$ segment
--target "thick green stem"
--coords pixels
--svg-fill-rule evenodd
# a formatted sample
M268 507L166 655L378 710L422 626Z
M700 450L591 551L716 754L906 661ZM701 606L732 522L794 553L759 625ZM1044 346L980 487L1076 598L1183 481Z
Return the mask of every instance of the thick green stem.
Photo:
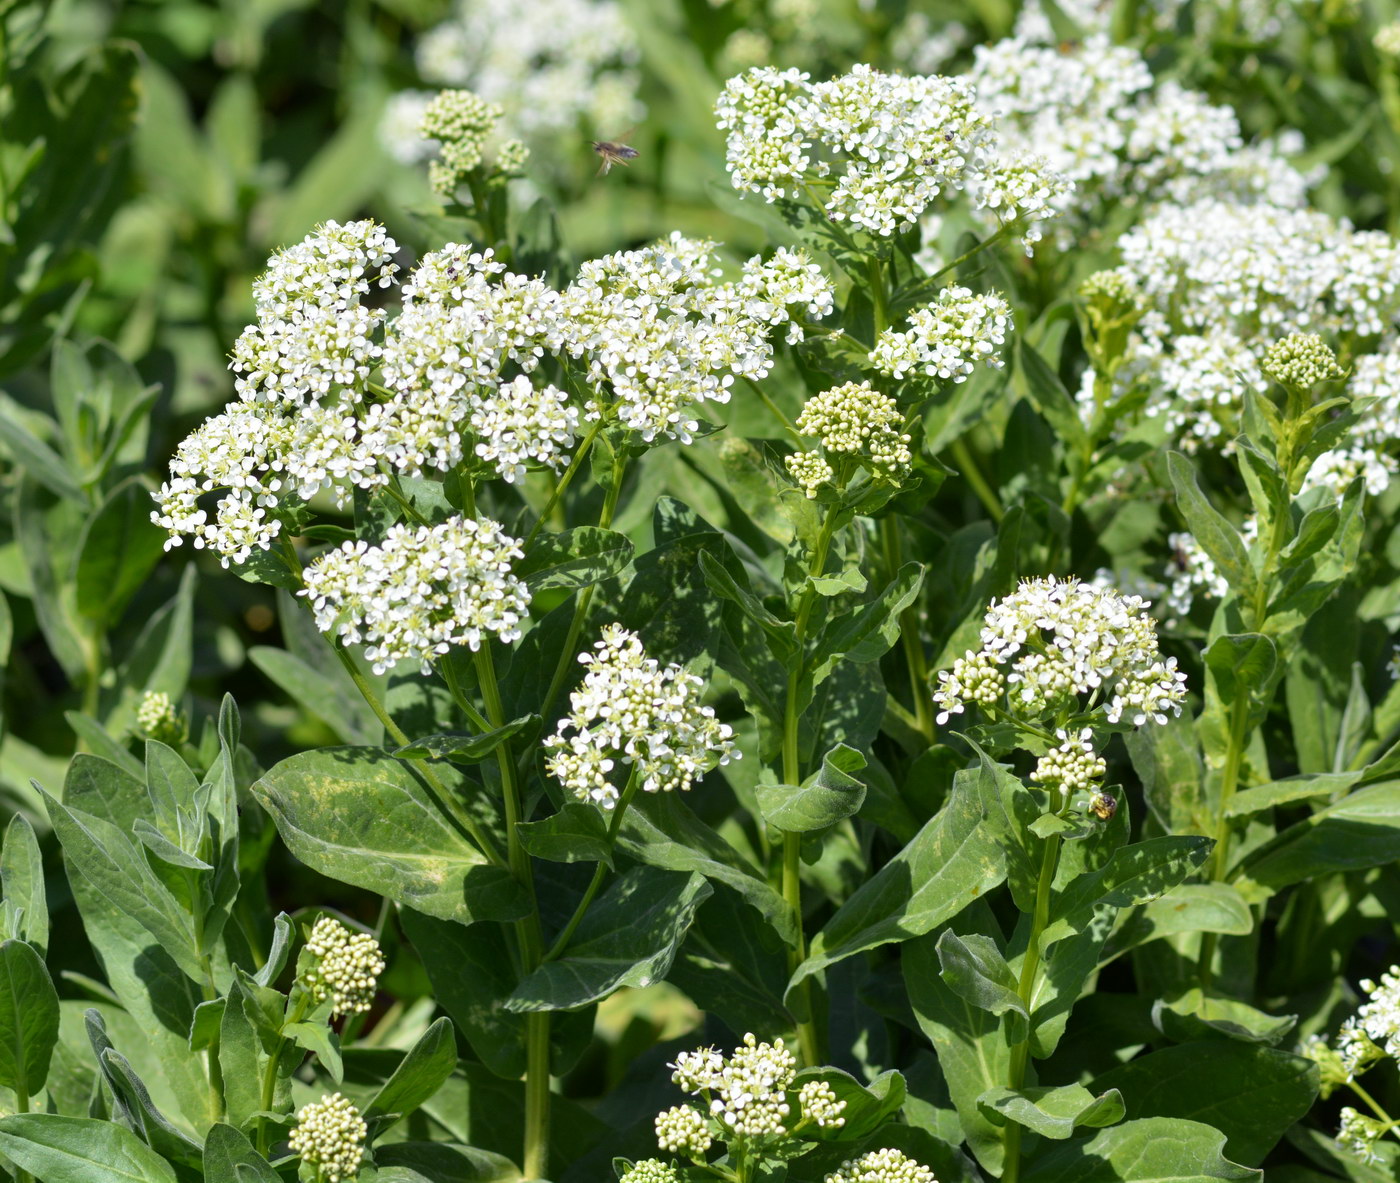
M22 1083L15 1087L16 1113L26 1114L30 1112L30 1096ZM33 1176L25 1170L17 1169L15 1176L15 1183L34 1183Z
M782 755L783 784L797 787L801 782L801 765L799 747L800 712L798 703L805 671L805 644L806 630L815 598L815 592L809 581L800 593L794 619L796 654L789 676L785 700ZM782 893L792 915L796 938L789 949L789 974L794 973L806 958L806 951L801 898L800 859L801 834L783 831ZM799 1050L804 1063L811 1067L821 1062L821 1044L815 1022L811 978L805 978L798 989L799 1010L803 1013L798 1022ZM826 514L812 556L809 574L816 578L824 569L835 526L835 514Z
M1017 993L1030 1016L1041 964L1040 939L1048 924L1050 900L1062 836L1053 832L1044 842L1030 934L1019 977ZM1009 1120L1004 1127L1003 1140L1004 1155L1002 1183L1018 1183L1020 1168L1021 1125ZM1013 1046L1007 1086L1016 1092L1023 1089L1030 1055L1030 1025L1028 1019L1024 1039ZM1067 798L1056 812L1062 816L1069 806Z
M1224 881L1229 869L1229 850L1232 831L1227 809L1238 788L1246 738L1250 701L1249 693L1241 692L1231 709L1225 762L1222 770L1214 849L1212 853L1211 879L1217 882ZM1213 962L1219 938L1217 933L1207 932L1202 935L1198 964L1198 975L1203 992L1208 990L1213 976Z
M998 495L983 475L976 461L964 440L958 439L949 447L958 469L994 522L1000 523L1005 514Z

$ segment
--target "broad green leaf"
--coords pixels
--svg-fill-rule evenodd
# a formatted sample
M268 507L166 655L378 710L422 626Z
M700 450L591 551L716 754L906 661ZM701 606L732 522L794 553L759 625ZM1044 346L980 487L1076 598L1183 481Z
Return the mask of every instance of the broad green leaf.
M137 638L129 656L120 671L119 683L122 688L122 696L104 719L106 727L116 735L132 725L142 695L146 692L164 692L176 703L182 699L186 691L192 662L193 632L193 601L197 566L190 564L185 567L176 594L151 617Z
M142 925L194 983L205 981L205 969L196 943L193 918L154 873L141 850L117 826L102 818L66 806L36 786L43 795L66 857L113 905Z
M1023 1183L1215 1183L1220 1180L1259 1183L1263 1174L1222 1157L1225 1137L1212 1127L1193 1121L1155 1117L1131 1121L1104 1130L1091 1138L1066 1142L1035 1157L1022 1174Z
M503 743L525 730L538 728L540 720L538 715L528 715L513 720L497 728L478 734L439 734L423 737L395 750L392 755L401 758L445 758L460 764L475 764L485 759Z
M1317 1065L1305 1058L1252 1043L1213 1040L1164 1047L1095 1077L1095 1089L1116 1088L1122 1094L1129 1119L1187 1119L1214 1127L1226 1141L1225 1150L1234 1160L1257 1165L1291 1125L1307 1114L1318 1094Z
M715 594L736 605L746 618L762 630L775 659L785 664L795 660L797 653L796 624L791 620L782 618L771 612L749 588L740 583L719 558L709 551L699 552L699 564L707 585Z
M1080 931L1092 920L1095 909L1102 906L1120 908L1153 900L1179 884L1190 872L1203 863L1214 844L1212 840L1196 836L1163 836L1116 849L1101 869L1078 877L1052 898L1049 923L1041 933L1042 951L1072 933Z
M1162 937L1187 932L1212 932L1230 935L1246 935L1253 930L1253 915L1236 888L1224 883L1180 884L1161 897L1149 902L1133 913L1113 935L1104 960L1109 960L1134 947Z
M125 1110L125 1120L136 1129L146 1143L168 1160L192 1167L198 1166L201 1157L200 1146L173 1125L154 1103L148 1089L125 1056L110 1046L99 1053L99 1064L118 1106Z
M165 532L151 523L151 495L139 479L131 479L118 486L87 520L79 544L74 578L78 613L103 625L109 625L118 620L131 597L141 586L164 551Z
M46 951L49 933L49 918L42 858L32 826L23 814L16 813L6 828L0 854L0 887L4 901L18 913L15 935L32 946L42 960Z
M343 1064L338 1035L326 1021L313 1020L288 1023L282 1028L283 1034L297 1046L316 1056L321 1066L338 1086L343 1080Z
M1226 1038L1270 1046L1277 1046L1297 1025L1297 1015L1271 1015L1238 1000L1203 995L1199 988L1192 988L1170 1002L1160 999L1153 1005L1153 1023L1165 1034L1180 1043L1201 1039Z
M0 1150L22 1169L45 1181L71 1180L86 1183L176 1183L176 1173L168 1163L127 1128L106 1120L42 1113L0 1116Z
M51 492L78 505L86 505L86 500L77 478L63 458L28 428L18 407L8 395L0 395L0 440L4 451L12 461Z
M1185 456L1176 452L1168 452L1168 469L1177 494L1178 507L1191 532L1206 553L1214 562L1235 592L1244 593L1253 588L1255 577L1240 533L1210 503L1200 488L1195 470Z
M390 1078L381 1088L363 1114L366 1120L406 1117L432 1096L453 1071L457 1063L456 1039L451 1020L445 1017L434 1022L409 1050Z
M58 997L47 969L33 948L23 941L6 940L0 943L0 1084L33 1097L45 1085L54 1048L58 1040L60 1015Z
M1086 428L1078 405L1045 359L1021 336L1017 336L1015 349L1016 365L1012 383L1018 393L1028 396L1041 414L1067 446L1077 447L1085 437Z
M1227 805L1224 812L1226 817L1246 817L1279 806L1317 798L1344 794L1362 775L1358 772L1305 774L1274 781L1237 792Z
M252 791L274 819L285 843L296 857L324 875L386 895L394 901L429 914L466 923L483 919L518 919L529 908L521 888L504 867L493 866L451 819L446 807L408 765L375 748L332 748L298 754L278 764L253 785Z
M875 661L884 655L898 639L900 628L900 614L915 601L922 585L925 567L916 561L902 565L891 581L875 598L856 608L846 616L833 619L822 633L809 659L810 676L814 685L819 684L839 662L847 661L859 663Z
M92 754L116 765L139 780L144 778L144 764L130 753L127 747L111 737L97 720L81 712L69 710L64 712L64 718L79 740Z
M244 1003L247 996L241 982L236 977L230 986L220 1026L218 1055L224 1086L224 1097L227 1121L242 1128L255 1113L264 1110L260 1086L263 1072L263 1062L258 1035L246 1012Z
M479 1060L497 1077L518 1082L526 1070L525 1016L508 1012L503 1005L518 983L509 935L503 925L492 923L461 925L431 917L404 907L399 912L400 922L422 961L438 1004L449 1014ZM572 1067L592 1037L593 1012L585 1011L555 1015L550 1025L552 1073L561 1076Z
M1062 1140L1069 1138L1078 1128L1100 1128L1113 1125L1123 1118L1125 1111L1122 1097L1116 1089L1109 1089L1096 1096L1080 1084L1059 1087L1028 1087L1018 1091L1003 1087L991 1089L979 1098L979 1104L992 1120L1012 1121L1048 1138Z
M557 812L539 821L517 824L516 832L523 847L535 857L556 862L602 862L612 867L612 845L608 835L608 827L597 805L569 800Z
M1261 696L1266 687L1271 685L1278 671L1275 643L1269 638L1257 633L1217 636L1204 653L1206 665L1214 676L1215 684L1222 702L1228 707L1242 695Z
M57 568L67 553L66 534L71 530L78 511L72 502L49 507L32 480L22 480L13 499L14 536L24 560L31 589L30 599L38 625L53 655L74 685L81 685L86 676L86 642L82 624L73 605L73 588Z
M512 572L524 581L533 593L552 588L576 589L586 587L617 575L631 562L635 548L629 538L617 532L590 526L582 526L555 534L542 533L533 540L526 556L515 564Z
M1400 858L1400 781L1386 781L1354 792L1303 821L1290 826L1268 842L1247 853L1233 872L1241 888L1261 888L1270 894L1292 884L1331 872L1356 870L1389 864Z
M250 649L248 655L252 663L299 705L329 725L340 739L349 744L371 745L382 736L382 726L372 717L353 683L340 667L319 669L294 652L271 646L258 646Z
M759 807L764 819L781 831L800 833L822 830L858 812L865 798L866 786L849 774L865 767L866 759L861 753L844 744L839 744L823 757L821 767L799 786L761 783L756 788Z
M936 946L942 979L960 999L998 1016L1010 1012L1020 1019L1008 1028L1008 1039L1017 1043L1025 1037L1025 1023L1029 1018L1027 1007L1018 994L1017 981L996 943L988 936L973 933L963 937L946 928L940 936Z
M1187 719L1169 715L1167 725L1138 728L1122 737L1143 785L1145 799L1161 826L1169 833L1214 833L1214 819L1206 801L1204 765L1192 723Z
M709 884L698 871L687 875L645 866L634 868L615 880L589 908L563 955L526 975L505 1003L507 1010L517 1013L546 1010L570 1010L604 998L622 986L642 987L664 980L700 904L713 892Z
M1005 852L999 839L984 823L985 814L1000 807L1000 801L985 801L977 778L958 775L945 808L926 823L912 841L865 882L843 904L811 942L808 958L795 971L789 990L808 977L845 958L886 943L906 940L932 931L999 884L1006 876Z
M794 940L792 915L785 901L763 876L713 829L702 822L676 794L642 794L627 812L618 835L617 850L643 863L668 870L686 872L695 871L738 892L786 941Z
M442 1142L399 1142L376 1147L377 1183L518 1183L520 1171L507 1156L468 1146Z
M990 1089L1003 1086L1010 1077L1011 1051L1002 1021L988 1011L963 999L942 979L936 939L930 934L907 943L901 952L905 988L920 1029L930 1041L969 1149L986 1170L996 1175L1001 1169L1004 1152L1002 1129L981 1110L977 1100ZM955 918L949 927L963 939L978 933L996 942L1001 938L989 907L980 903Z
M279 1178L268 1162L256 1151L248 1137L234 1127L218 1121L209 1130L205 1138L203 1164L206 1183L216 1180L234 1180L238 1169L250 1171L256 1183L280 1183Z

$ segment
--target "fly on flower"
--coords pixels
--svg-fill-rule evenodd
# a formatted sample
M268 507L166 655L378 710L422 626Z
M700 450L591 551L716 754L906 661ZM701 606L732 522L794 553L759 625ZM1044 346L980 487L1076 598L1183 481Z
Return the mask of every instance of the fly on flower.
M639 155L638 150L623 142L634 133L630 131L616 141L590 141L591 147L601 158L601 164L597 175L603 175L609 172L613 164L619 164L625 166Z

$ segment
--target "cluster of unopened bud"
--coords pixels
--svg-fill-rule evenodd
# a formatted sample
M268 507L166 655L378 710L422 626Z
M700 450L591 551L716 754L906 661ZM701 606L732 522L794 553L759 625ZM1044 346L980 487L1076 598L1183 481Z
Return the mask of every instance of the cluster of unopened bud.
M325 1183L342 1183L357 1177L362 1159L367 1126L356 1106L338 1092L305 1106L298 1112L298 1123L290 1133L289 1144L292 1151L300 1156L304 1163L317 1167L317 1178Z
M146 691L137 709L136 724L137 732L141 737L170 745L180 744L186 736L186 727L178 709L167 693Z
M934 1173L928 1168L896 1149L887 1148L870 1152L843 1163L836 1171L825 1176L825 1183L936 1183Z
M835 1092L826 1081L816 1080L804 1083L799 1090L799 1099L803 1120L809 1120L822 1128L840 1128L846 1123L843 1114L847 1102L838 1099Z
M1340 379L1345 375L1334 354L1317 334L1293 333L1270 345L1265 354L1262 365L1264 371L1282 385L1305 390L1321 382Z
M1106 770L1106 762L1094 751L1091 729L1085 728L1077 736L1070 736L1062 731L1058 733L1062 743L1046 752L1039 760L1030 778L1048 789L1058 788L1067 798L1076 791L1089 789L1098 778L1103 776Z
M468 175L482 164L487 141L504 110L498 105L487 101L470 90L443 90L425 107L420 124L420 135L438 144L439 158L430 164L429 179L433 190L449 200ZM529 152L519 140L513 140L500 146L496 153L495 168L504 173L517 172L524 164Z
M377 941L369 934L353 932L331 917L323 916L316 923L306 944L306 951L315 959L313 965L302 973L301 982L317 1002L332 1001L332 1017L368 1011L372 1005L379 975L384 971L385 964Z
M667 1110L657 1115L655 1122L657 1142L661 1149L699 1160L712 1145L712 1137L707 1123L703 1115L689 1105L680 1105Z

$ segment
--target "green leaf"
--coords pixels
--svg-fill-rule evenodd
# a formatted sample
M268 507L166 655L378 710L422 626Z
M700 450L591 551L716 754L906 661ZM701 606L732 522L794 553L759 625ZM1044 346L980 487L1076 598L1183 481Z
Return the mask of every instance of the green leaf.
M409 1050L390 1078L381 1088L363 1114L366 1120L383 1119L396 1114L395 1120L407 1116L433 1095L454 1070L457 1063L456 1041L451 1020L443 1016L434 1022ZM380 1132L387 1126L381 1125Z
M176 702L182 699L186 691L191 667L193 643L193 606L196 566L191 563L185 567L176 594L152 616L136 639L130 654L120 671L118 681L123 690L123 697L103 721L110 732L119 734L134 723L137 706L144 692L163 692Z
M1224 809L1226 818L1247 817L1275 807L1317 798L1343 795L1362 775L1361 771L1351 772L1306 774L1270 782L1237 792Z
M623 534L593 526L584 526L553 534L542 533L531 542L528 554L513 567L514 574L523 580L533 593L552 588L576 589L589 586L620 574L631 561L635 551L633 543Z
M375 1160L378 1170L376 1183L518 1183L520 1172L508 1157L472 1147L441 1142L401 1142L375 1147Z
M1189 529L1208 556L1213 560L1234 591L1241 594L1249 592L1255 581L1254 573L1243 541L1239 533L1210 503L1199 486L1196 473L1189 460L1178 452L1168 452L1168 469L1177 494L1178 507Z
M60 1014L57 994L47 969L34 949L23 941L7 940L0 942L0 1084L32 1097L42 1089L47 1079L51 1057L58 1039Z
M263 1070L263 1061L258 1034L248 1016L245 1001L248 997L241 981L236 976L229 987L219 1032L218 1059L224 1083L224 1098L227 1120L238 1126L244 1126L252 1115L264 1109L260 1086Z
M203 983L205 971L196 943L192 917L154 873L143 854L117 826L104 819L63 805L35 784L43 796L66 858L116 907L143 926L193 982Z
M176 1183L176 1173L168 1163L127 1128L108 1121L44 1113L14 1114L0 1118L0 1150L22 1169L45 1181L80 1180L84 1183Z
M862 663L878 660L893 646L900 633L900 614L916 600L922 584L926 567L916 562L908 562L901 567L889 584L873 599L846 616L833 619L821 635L810 658L812 685L820 683L840 661Z
M1070 1141L1036 1156L1022 1175L1023 1183L1215 1183L1219 1180L1260 1183L1263 1174L1225 1159L1221 1152L1226 1138L1215 1129L1197 1122L1162 1118L1136 1119L1102 1131L1090 1139Z
M1187 1119L1214 1127L1226 1141L1225 1150L1232 1158L1247 1164L1258 1164L1284 1133L1310 1110L1318 1092L1317 1065L1304 1058L1255 1044L1214 1040L1164 1047L1095 1077L1095 1088L1117 1088L1123 1096L1129 1119Z
M65 719L82 745L89 749L92 754L118 766L124 771L139 779L144 777L144 764L133 755L126 746L110 736L98 721L90 716L77 711L64 711Z
M1008 1028L1008 1039L1014 1043L1024 1040L1029 1013L1019 994L1016 978L997 945L990 937L974 933L963 937L946 928L940 936L936 947L942 980L964 1001L998 1016L1011 1012L1021 1020Z
M822 830L858 812L865 798L866 786L848 774L866 767L866 759L861 753L844 744L839 744L824 756L819 770L807 778L801 786L760 783L756 790L759 807L764 819L782 831L800 833Z
M31 945L42 960L46 951L49 933L49 919L42 857L32 826L24 815L17 812L6 828L0 854L0 889L6 902L19 913L14 935Z
M1048 1138L1062 1140L1070 1138L1077 1128L1100 1128L1113 1125L1122 1120L1125 1112L1123 1100L1117 1089L1109 1089L1096 1096L1083 1086L1077 1084L1059 1087L1028 1087L1018 1091L1007 1088L991 1089L979 1098L979 1105L995 1120L1012 1121Z
M383 727L370 715L353 683L340 667L319 669L295 653L276 647L258 646L250 649L248 655L253 664L288 695L292 701L321 719L346 743L368 745L378 741Z
M416 740L395 750L392 755L402 759L445 758L464 765L479 763L486 758L504 742L526 729L538 728L540 721L539 715L528 715L513 720L499 727L480 734L435 734Z
M808 958L794 972L789 991L806 978L847 957L892 941L901 941L930 932L999 884L1006 876L1005 853L1001 841L984 823L986 813L1001 806L999 801L986 801L977 774L958 774L947 803L900 852L858 888L811 941Z
M35 480L60 497L79 505L86 505L87 501L78 481L65 461L26 426L16 405L7 395L0 399L0 440L4 441L4 451Z
M256 1151L247 1136L228 1124L217 1122L209 1130L205 1138L203 1162L204 1174L207 1183L217 1180L234 1180L239 1169L250 1172L255 1183L280 1183L279 1178L268 1162Z
M139 479L134 478L118 485L87 520L78 544L78 554L74 576L77 592L76 606L80 614L105 626L118 620L131 597L142 585L164 551L165 532L151 523L151 495Z
M602 999L622 986L643 987L664 979L700 904L713 892L700 873L680 874L643 866L628 871L608 887L586 913L564 955L527 975L506 1002L506 1009L513 1012L572 1009Z
M556 813L540 821L517 824L516 831L522 845L532 856L555 862L599 862L613 866L612 845L608 833L608 825L595 805L569 800Z
M1231 935L1246 935L1253 931L1253 916L1241 895L1233 886L1222 883L1180 884L1158 899L1149 902L1134 913L1113 935L1105 960L1109 960L1134 947L1162 937L1187 932L1213 932Z
M1101 869L1078 877L1053 897L1050 909L1050 921L1041 934L1042 951L1074 932L1082 931L1091 921L1095 909L1104 905L1121 908L1154 900L1179 884L1191 871L1202 864L1214 845L1213 840L1197 836L1163 836L1116 849Z
M1276 649L1271 638L1255 633L1217 636L1204 653L1206 665L1214 676L1216 688L1224 705L1230 706L1242 695L1261 695L1278 673Z
M1086 429L1078 406L1055 372L1039 353L1021 336L1017 336L1015 349L1016 366L1012 382L1017 392L1028 397L1059 437L1070 447L1079 448L1085 437Z
M343 1063L337 1033L331 1029L326 1021L308 1020L286 1024L281 1031L297 1046L316 1056L322 1067L337 1085L343 1081Z
M1297 1015L1270 1015L1246 1003L1231 999L1205 996L1199 988L1193 988L1169 1002L1159 999L1153 1006L1153 1023L1165 1034L1182 1044L1192 1040L1225 1038L1275 1047L1297 1024Z
M1357 791L1288 828L1264 844L1248 852L1236 867L1237 882L1240 887L1262 888L1270 894L1292 884L1333 872L1357 870L1389 864L1400 858L1400 781L1386 781Z
M124 1120L140 1134L144 1141L166 1159L193 1167L200 1162L200 1146L172 1124L154 1103L149 1091L128 1060L113 1047L106 1047L99 1054L98 1059L106 1082L112 1091L116 1106L124 1112Z
M386 895L394 901L438 917L466 923L483 919L518 919L529 911L524 891L505 868L492 865L451 819L446 807L408 765L375 748L332 748L298 754L276 765L252 786L252 792L273 817L285 843L297 858L324 875Z
M736 605L747 619L762 629L775 660L785 664L794 660L797 653L796 627L794 621L780 618L766 608L757 595L739 582L711 552L703 550L699 552L699 564L707 585L715 594Z

